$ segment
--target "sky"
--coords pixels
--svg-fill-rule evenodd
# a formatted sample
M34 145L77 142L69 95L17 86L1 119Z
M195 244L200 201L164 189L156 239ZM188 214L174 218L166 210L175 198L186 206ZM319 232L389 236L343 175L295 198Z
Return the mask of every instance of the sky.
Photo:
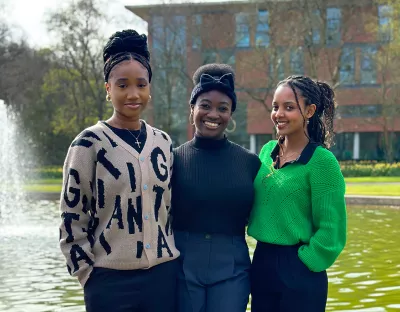
M24 37L33 47L43 47L50 46L52 42L52 37L48 34L44 22L46 15L49 11L56 9L67 2L66 0L0 0L2 2L6 4L6 11L0 12L0 18L5 16L8 21L13 27L15 36ZM133 28L140 32L147 33L147 24L137 17L131 12L124 8L125 5L136 5L162 3L182 2L185 0L108 0L107 12L113 16L117 17L118 22L120 23L108 26L106 36L109 36L116 31L125 28ZM190 2L214 2L222 0L190 0Z
M44 22L46 15L50 10L54 10L67 2L64 0L2 0L6 7L0 15L6 16L6 20L13 26L14 36L26 38L29 43L35 47L45 47L52 45L52 38L48 33ZM110 25L107 29L107 37L118 30L126 28L133 28L141 32L147 32L147 24L137 17L131 12L125 9L124 5L137 4L147 0L133 0L129 1L117 0L108 0L107 12L113 16L117 17L118 24Z

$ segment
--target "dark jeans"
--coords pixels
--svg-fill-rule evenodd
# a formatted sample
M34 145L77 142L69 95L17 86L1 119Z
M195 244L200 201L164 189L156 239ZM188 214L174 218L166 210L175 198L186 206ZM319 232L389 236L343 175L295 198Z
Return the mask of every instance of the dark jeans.
M318 272L312 272L306 266L298 257L298 250L301 245L289 246L281 246L258 242L254 255L251 270L251 278L252 312L324 312L326 306L328 287L328 281L326 271Z
M180 259L180 268L178 276L178 290L177 294L178 298L178 312L245 312L248 303L250 290L249 270L251 265L248 248L244 236L233 236L221 234L214 234L181 232L175 231L175 242L178 249L181 253Z
M173 260L155 266L146 270L117 270L102 268L94 268L93 272L84 287L84 293L86 308L87 312L172 312L176 312L176 289L177 273L179 265L177 260Z

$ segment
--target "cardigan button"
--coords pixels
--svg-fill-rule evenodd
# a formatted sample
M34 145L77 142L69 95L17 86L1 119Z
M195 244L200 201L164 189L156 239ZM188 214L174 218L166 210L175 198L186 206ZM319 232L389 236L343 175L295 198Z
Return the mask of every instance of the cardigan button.
M144 156L141 156L140 159L141 162L144 162L145 158Z
M147 190L148 188L149 187L145 184L143 187L144 190Z
M151 245L150 247L150 244L146 244L145 248L148 249L150 249Z

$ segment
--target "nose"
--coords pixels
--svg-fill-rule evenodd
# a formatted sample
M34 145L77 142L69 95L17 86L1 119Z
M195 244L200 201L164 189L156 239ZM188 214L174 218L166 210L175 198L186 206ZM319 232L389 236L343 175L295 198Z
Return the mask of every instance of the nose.
M276 116L277 118L285 116L284 115L284 109L282 108L278 108L278 110L276 112Z
M127 96L127 100L132 101L137 101L135 100L139 99L139 92L138 88L134 87L130 88L129 88Z
M217 119L219 118L219 115L217 109L212 109L208 112L207 116L208 118Z

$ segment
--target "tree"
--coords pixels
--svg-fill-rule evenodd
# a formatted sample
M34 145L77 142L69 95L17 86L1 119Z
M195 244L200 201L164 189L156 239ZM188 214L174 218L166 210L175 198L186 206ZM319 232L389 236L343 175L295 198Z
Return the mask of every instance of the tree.
M77 114L80 114L80 111L91 112L87 117L94 116L100 120L105 116L106 108L104 85L104 80L102 70L102 48L106 40L101 31L103 27L107 22L107 17L101 12L101 2L93 0L73 0L64 8L51 13L47 20L47 25L50 32L58 39L54 51L58 64L66 71L62 74L53 76L54 79L62 79L59 83L70 96L61 103L62 109L67 111L74 107ZM93 121L89 117L81 124L82 117L76 119L78 127L89 125ZM66 83L67 76L70 81L74 81L76 83Z

